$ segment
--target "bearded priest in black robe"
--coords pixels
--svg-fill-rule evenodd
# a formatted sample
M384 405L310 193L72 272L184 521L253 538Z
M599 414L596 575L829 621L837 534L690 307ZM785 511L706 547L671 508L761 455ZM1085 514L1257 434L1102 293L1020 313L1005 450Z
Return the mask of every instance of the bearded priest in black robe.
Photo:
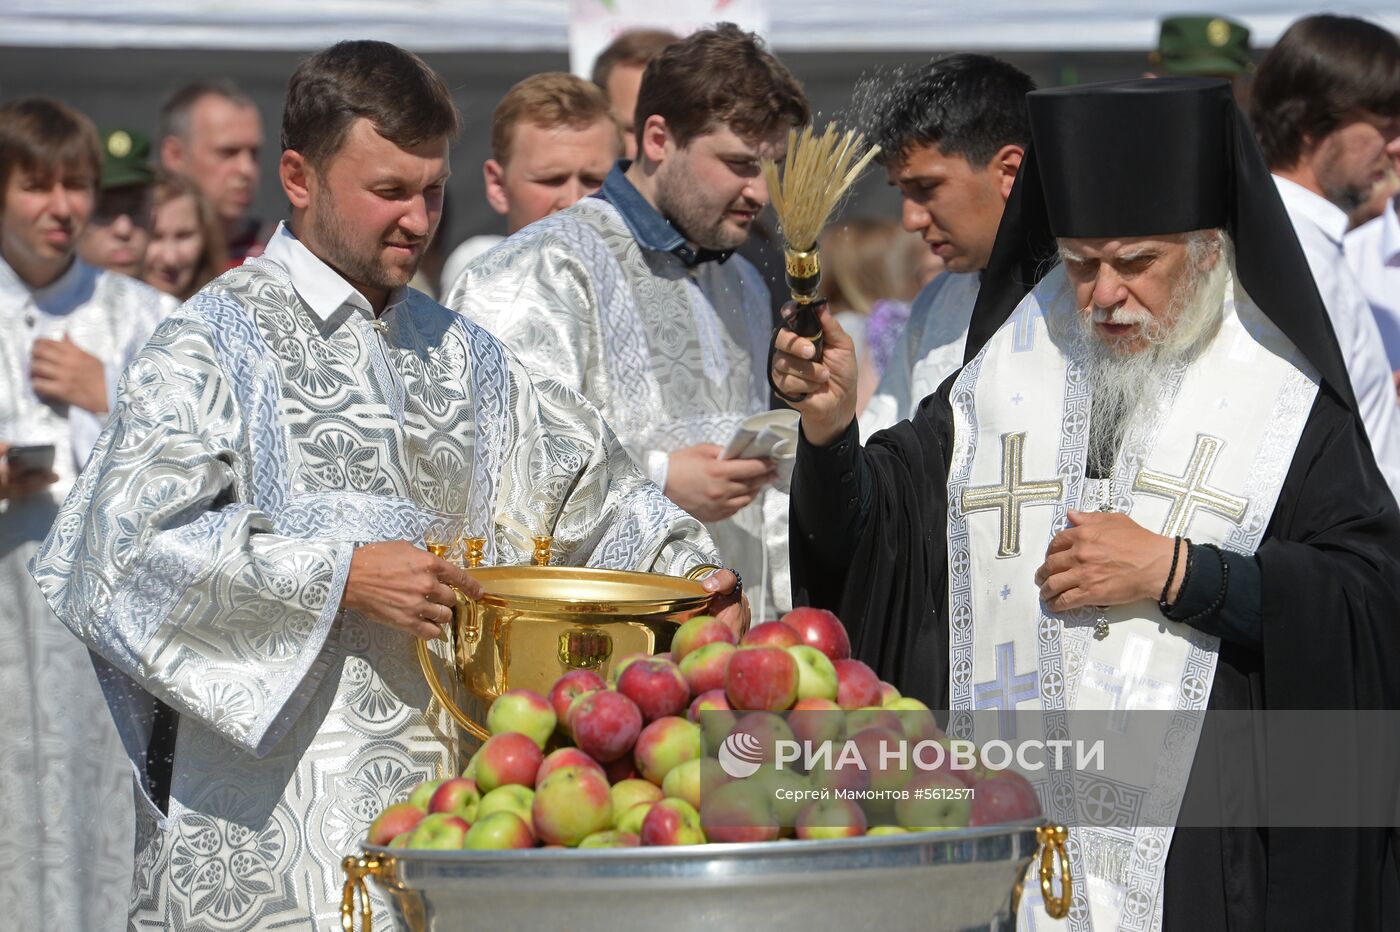
M907 420L861 444L854 415L856 368L850 338L825 314L822 353L790 332L778 335L771 379L803 415L790 514L795 599L836 611L851 631L855 653L903 691L941 709L1040 711L1047 730L1075 710L1160 709L1179 730L1140 790L1157 808L1124 831L1073 828L1072 794L1041 793L1048 817L1071 825L1070 855L1079 877L1067 922L1070 929L1382 929L1396 881L1384 829L1173 828L1177 806L1201 791L1191 775L1202 710L1382 709L1400 701L1400 515L1369 450L1329 320L1259 151L1223 81L1183 78L1061 88L1028 95L1033 139L1006 210L973 317L965 365Z

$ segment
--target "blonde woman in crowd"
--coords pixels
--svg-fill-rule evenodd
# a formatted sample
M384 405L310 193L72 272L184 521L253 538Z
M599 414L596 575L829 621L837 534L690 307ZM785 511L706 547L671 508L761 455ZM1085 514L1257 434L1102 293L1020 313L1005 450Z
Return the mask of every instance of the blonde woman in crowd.
M185 178L163 171L154 186L154 217L143 277L146 283L184 302L223 270L226 247L221 227L212 208L192 183Z

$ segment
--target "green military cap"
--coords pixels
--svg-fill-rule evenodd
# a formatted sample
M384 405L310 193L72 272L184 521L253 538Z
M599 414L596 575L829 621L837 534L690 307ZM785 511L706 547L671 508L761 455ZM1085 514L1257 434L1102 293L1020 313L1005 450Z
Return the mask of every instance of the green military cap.
M1206 15L1181 15L1162 19L1157 50L1150 57L1163 73L1173 75L1228 77L1247 74L1254 69L1249 50L1250 30L1242 24L1226 17Z
M155 173L150 163L150 142L148 137L139 131L126 129L112 129L101 132L103 156L100 186L103 190L138 185L149 185L155 181Z

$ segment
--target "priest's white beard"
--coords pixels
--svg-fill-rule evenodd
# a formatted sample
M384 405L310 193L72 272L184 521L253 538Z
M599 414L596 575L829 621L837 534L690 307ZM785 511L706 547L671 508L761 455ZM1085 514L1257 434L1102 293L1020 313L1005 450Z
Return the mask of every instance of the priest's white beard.
M1188 240L1187 272L1174 285L1167 315L1158 318L1142 310L1084 308L1075 315L1073 355L1083 360L1092 402L1089 439L1090 473L1100 477L1109 476L1123 438L1133 423L1159 416L1165 388L1174 370L1196 358L1216 336L1223 314L1223 301L1230 263L1224 242L1213 230L1195 234ZM1141 343L1141 348L1133 353L1119 352L1094 329L1095 322L1136 325L1137 331L1123 339L1125 344ZM1216 248L1221 252L1209 269L1202 268Z

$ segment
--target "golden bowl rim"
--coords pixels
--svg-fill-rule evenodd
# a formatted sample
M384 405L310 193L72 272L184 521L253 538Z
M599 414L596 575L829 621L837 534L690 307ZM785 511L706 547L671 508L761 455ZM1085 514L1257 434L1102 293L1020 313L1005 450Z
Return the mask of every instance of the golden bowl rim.
M671 575L637 571L565 566L500 565L471 568L468 573L480 579L485 591L479 601L493 606L526 609L592 611L605 603L608 614L627 614L671 613L703 607L712 596L697 581ZM564 580L581 578L624 583L633 582L651 587L662 585L676 589L676 595L668 597L637 599L610 599L603 602L598 599L504 595L492 592L490 586L491 577L508 576L557 576Z

